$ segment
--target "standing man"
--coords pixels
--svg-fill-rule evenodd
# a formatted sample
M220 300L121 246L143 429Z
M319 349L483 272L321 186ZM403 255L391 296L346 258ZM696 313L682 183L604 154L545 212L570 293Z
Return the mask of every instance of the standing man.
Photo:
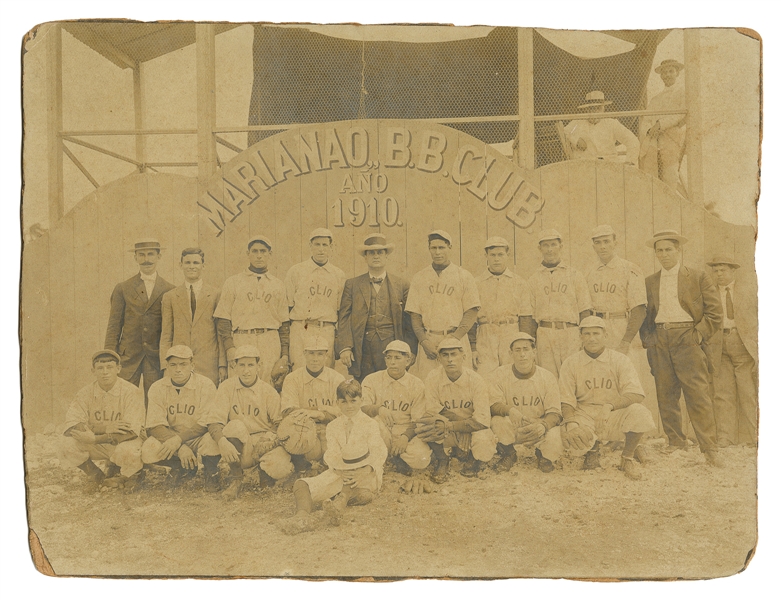
M532 315L536 326L537 350L537 360L539 365L558 376L561 365L566 358L580 349L580 341L578 326L581 320L590 314L592 305L585 279L582 274L570 267L561 257L563 246L561 234L554 229L548 229L541 232L539 239L539 249L542 255L542 264L529 279L531 294Z
M686 129L685 98L685 89L683 83L676 81L684 65L675 60L663 60L655 70L660 76L666 88L650 100L646 110L659 110L663 111L681 109L681 114L656 115L640 118L639 133L641 139L640 156L640 167L654 177L659 177L674 190L684 191L679 179L679 169L684 150Z
M646 296L644 286L644 279L638 266L616 255L616 233L610 225L600 225L593 230L591 236L593 246L599 261L587 274L586 279L593 307L592 313L604 320L606 325L607 347L618 350L624 354L628 354L631 342L637 334L645 318L646 310Z
M437 368L437 344L447 336L462 340L475 323L480 306L480 298L474 277L466 270L450 262L450 253L452 249L452 239L449 233L436 229L428 234L428 245L433 263L413 276L405 310L410 313L413 329L418 341L416 375L424 381L428 373ZM466 343L466 367L472 369L471 347Z
M503 237L492 237L487 240L485 247L487 270L476 279L481 304L476 324L468 333L473 352L473 365L478 372L485 377L501 365L511 364L510 343L520 331L531 334L533 330L532 315L529 286L523 279L508 268L509 260L509 243Z
M680 397L683 390L687 410L702 452L711 466L723 467L723 461L717 453L715 420L709 386L709 366L715 365L715 350L721 347L722 310L718 292L708 274L681 265L681 246L688 240L675 231L667 230L656 233L646 244L653 249L663 269L646 278L647 302L647 315L640 333L655 381L661 420L671 449L686 449L686 439L682 430L682 418L680 410Z
M335 339L335 331L342 292L345 281L345 275L343 271L329 262L333 244L333 235L329 229L317 228L310 235L311 258L290 268L285 279L285 285L291 320L290 335L290 349L293 371L304 366L304 335L314 335L327 340L330 345L326 365L331 368L334 364L333 350Z
M285 372L289 369L289 336L290 329L286 294L282 281L268 272L269 263L272 255L272 244L266 236L258 235L248 241L247 254L250 264L244 272L228 278L225 282L214 313L219 335L225 349L227 362L232 364L235 358L235 346L250 345L256 347L260 354L258 369L261 379L267 383L271 382L272 373Z
M339 321L336 342L336 351L341 361L351 375L360 381L369 374L385 369L384 351L391 341L400 340L412 345L416 341L409 315L404 310L409 290L409 282L386 272L387 257L394 249L394 244L388 243L384 234L374 233L367 236L359 251L368 264L368 272L345 282L339 310Z
M193 350L195 370L213 381L216 386L227 377L227 365L223 342L218 337L216 323L212 316L220 296L220 291L205 284L202 278L205 259L203 251L199 248L187 248L182 251L180 265L185 277L185 283L164 294L162 298L162 330L160 344L160 360L162 364L169 349L175 345L185 345Z
M709 264L715 277L721 301L723 320L722 324L723 334L720 360L714 376L714 414L716 422L717 442L720 447L742 443L746 443L753 446L757 445L757 337L758 333L757 310L754 301L755 295L747 293L745 289L735 284L735 271L741 266L731 258L724 255L717 255Z
M156 272L162 249L158 240L146 239L138 241L131 250L140 270L138 274L119 284L113 290L104 347L117 353L121 358L120 377L138 386L143 374L143 386L146 406L149 389L153 383L162 377L159 349L162 325L162 295L174 287Z

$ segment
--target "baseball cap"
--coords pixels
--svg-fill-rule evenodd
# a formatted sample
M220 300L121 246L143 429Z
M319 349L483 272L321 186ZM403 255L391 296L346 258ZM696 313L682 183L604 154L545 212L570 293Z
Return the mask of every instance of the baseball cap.
M305 341L304 348L305 351L317 351L324 350L326 351L331 350L331 346L326 339L320 336L311 336Z
M505 247L509 249L510 246L508 242L505 238L498 236L493 236L488 239L485 244L483 248L487 250L494 247Z
M546 229L541 231L540 235L538 239L538 243L541 243L542 241L551 240L557 239L561 241L562 237L558 231L554 229Z
M394 340L390 342L383 352L384 354L390 351L394 351L409 355L413 354L412 353L410 347L406 342L399 340Z
M257 242L261 243L266 246L270 250L272 250L272 245L270 240L266 236L262 235L257 235L252 237L249 241L247 246L248 250L250 249L253 244Z
M536 341L534 337L527 333L523 332L518 332L510 339L509 347L512 348L513 344L517 341L523 340L530 341L534 344Z
M454 337L447 337L440 341L437 347L438 352L445 349L459 349L463 350L463 346L461 341Z
M235 349L234 359L237 360L243 358L261 358L258 350L255 346L251 345L242 345Z
M598 237L613 235L614 236L616 235L614 230L611 225L604 224L606 225L600 225L593 229L591 235L592 240Z
M94 364L98 358L103 357L111 357L117 360L117 364L121 363L120 356L115 351L108 349L103 349L105 350L100 350L96 352L92 355L92 364Z
M175 345L170 348L166 353L165 358L167 359L171 357L184 358L184 359L193 357L193 352L188 346L184 345Z
M579 324L580 329L591 327L598 327L606 330L606 326L604 321L602 318L595 316L588 316L581 321L580 326Z
M443 230L434 230L428 233L428 238L429 242L434 238L440 238L446 241L447 243L452 245L452 238L449 233Z
M333 234L329 229L325 228L315 228L311 233L309 237L310 241L318 237L326 237L333 241Z

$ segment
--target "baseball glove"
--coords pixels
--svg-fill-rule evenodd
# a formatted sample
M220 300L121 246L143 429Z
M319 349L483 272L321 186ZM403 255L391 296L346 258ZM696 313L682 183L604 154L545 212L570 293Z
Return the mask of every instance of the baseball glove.
M310 417L303 415L290 415L283 419L279 426L277 431L278 441L289 454L296 455L301 455L306 454L313 450L317 442L317 434L316 423Z
M415 430L416 435L422 442L441 442L448 434L447 420L441 416L435 416L433 417L424 417L417 422Z
M278 365L272 370L271 375L271 383L278 393L281 393L283 383L286 377L290 372L289 366L285 365Z

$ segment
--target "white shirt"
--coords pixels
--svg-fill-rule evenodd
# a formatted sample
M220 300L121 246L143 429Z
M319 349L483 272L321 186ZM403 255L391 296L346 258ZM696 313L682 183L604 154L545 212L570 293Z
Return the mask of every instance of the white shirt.
M317 377L313 377L306 368L300 368L293 371L285 378L281 394L281 412L299 408L326 412L335 417L341 415L341 411L337 405L336 390L339 384L344 381L344 377L336 371L328 367L324 367Z
M223 285L221 296L213 317L231 320L232 330L267 329L278 329L282 323L289 320L288 304L285 287L281 280L268 273L258 274L251 271L247 268L243 272L228 278Z
M199 280L193 283L187 282L185 280L185 285L187 289L188 296L189 296L191 287L195 293L196 299L200 294L201 290L203 286L203 279L199 279Z
M727 312L726 291L729 289L733 306L733 316L734 318L735 296L734 281L726 286L718 286L720 293L723 312L722 327L726 329L731 329L736 327L735 320L727 318Z
M473 275L459 266L451 263L439 273L430 264L412 277L405 311L422 315L423 325L427 330L440 331L458 327L465 312L471 309L480 307L480 300L477 286Z
M587 148L583 153L583 158L600 158L612 161L618 161L617 141L626 147L626 159L629 163L637 164L640 144L638 140L632 132L615 119L609 118L602 118L594 124L585 119L572 120L564 130L571 145L575 147L581 138L586 142Z
M582 350L568 357L562 365L559 379L561 404L567 404L575 408L587 405L617 404L622 396L630 393L645 396L636 370L631 360L620 352L606 348L598 357L593 358Z
M522 278L509 269L505 269L501 274L496 275L487 270L475 279L481 304L478 316L478 323L482 324L492 321L510 319L516 322L519 316L531 316L532 311L529 286Z
M685 134L684 115L683 114L655 115L642 118L639 128L641 136L645 136L650 128L658 121L663 132L681 145ZM668 110L685 109L685 89L682 79L680 78L671 86L667 87L657 95L652 98L648 104L647 110Z
M155 272L151 275L145 275L142 273L139 274L145 286L147 294L147 299L151 298L152 293L155 286L157 276L157 272Z
M371 282L375 290L375 292L379 293L381 286L385 279L387 274L388 273L384 272L381 275L377 276L376 279L380 279L380 283ZM369 273L369 277L371 278L376 278L371 273Z
M662 268L660 282L660 303L658 312L655 319L656 323L694 322L692 318L681 306L678 296L678 276L680 268L680 263L677 263L674 267L669 270Z
M343 271L329 262L319 266L311 257L305 261L297 264L290 268L285 279L285 285L291 320L315 320L336 323L338 319L338 310L346 277Z
M425 390L424 384L418 377L406 372L400 379L394 379L388 374L387 369L367 375L362 383L363 396L364 404L382 406L390 410L397 425L419 420L426 412Z

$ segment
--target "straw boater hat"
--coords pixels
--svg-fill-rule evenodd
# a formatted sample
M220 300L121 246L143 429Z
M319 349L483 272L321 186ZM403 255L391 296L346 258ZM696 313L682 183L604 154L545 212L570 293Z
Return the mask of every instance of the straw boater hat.
M648 240L646 243L647 246L651 248L655 248L655 243L659 241L666 240L676 240L682 245L688 242L687 238L681 235L675 230L664 230L655 233L652 239Z
M725 255L716 255L711 261L706 263L707 265L712 267L718 265L726 265L736 269L740 268L740 264L739 264L732 258Z
M342 450L342 461L344 464L344 468L351 470L360 468L369 464L370 456L370 451L366 440L358 440L355 435L352 442L350 440Z
M586 103L579 106L578 105L578 109L582 109L587 108L593 106L598 106L602 105L606 106L613 103L611 100L606 100L603 91L593 91L586 94Z
M676 60L672 59L666 59L661 62L660 65L655 68L655 73L661 73L661 71L664 67L671 66L675 67L679 72L684 69L684 65Z
M153 249L160 251L164 249L160 244L158 240L151 238L147 238L136 241L133 247L128 250L128 252L134 253L138 251Z
M386 250L389 255L395 248L395 244L391 243L388 243L385 235L380 233L372 233L365 237L363 244L359 246L358 250L359 254L364 255L369 250Z

